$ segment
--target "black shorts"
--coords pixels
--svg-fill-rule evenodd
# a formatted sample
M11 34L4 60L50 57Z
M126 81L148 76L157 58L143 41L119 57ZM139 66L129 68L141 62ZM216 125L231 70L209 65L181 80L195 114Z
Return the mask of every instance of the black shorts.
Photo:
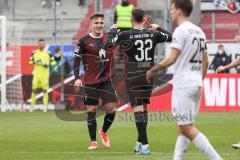
M99 103L99 99L100 97L102 101L102 105L103 105L107 103L112 103L116 102L116 95L115 90L113 86L112 81L106 81L104 82L103 82L95 84L86 84L85 87L85 93L84 104L86 105L90 105L97 106Z
M137 77L129 78L126 80L126 84L127 90L128 95L131 106L133 107L145 104L149 104L150 103L150 99L153 87L154 86L146 81L145 74L142 75Z

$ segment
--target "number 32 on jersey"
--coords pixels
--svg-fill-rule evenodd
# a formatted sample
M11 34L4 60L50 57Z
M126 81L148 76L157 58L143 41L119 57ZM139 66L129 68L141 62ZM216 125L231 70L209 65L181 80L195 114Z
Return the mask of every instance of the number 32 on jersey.
M140 51L140 55L135 55L136 62L137 61L151 61L152 59L149 55L149 50L151 50L153 46L153 43L151 39L146 39L145 41L141 40L136 40L135 42L135 46L140 46L136 49Z

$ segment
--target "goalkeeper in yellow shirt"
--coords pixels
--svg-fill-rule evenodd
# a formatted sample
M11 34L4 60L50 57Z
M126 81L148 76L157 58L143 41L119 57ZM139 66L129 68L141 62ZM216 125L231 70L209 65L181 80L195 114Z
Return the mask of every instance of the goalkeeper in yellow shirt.
M47 91L49 87L50 67L56 65L56 62L54 58L49 51L45 50L45 40L43 39L39 39L38 42L39 49L33 51L29 61L29 64L33 64L34 66L33 74L32 87L31 102L31 106L30 111L32 111L34 110L34 106L36 102L36 96L38 89L42 89L43 93L44 93L43 98L43 103L45 107L43 110L45 113L47 110L48 102L49 100Z

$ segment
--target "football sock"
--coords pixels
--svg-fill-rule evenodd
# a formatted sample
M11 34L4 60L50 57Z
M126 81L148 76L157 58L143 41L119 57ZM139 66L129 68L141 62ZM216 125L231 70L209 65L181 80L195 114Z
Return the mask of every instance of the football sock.
M142 143L142 141L139 133L138 136L137 143Z
M146 128L147 128L148 120L148 112L146 111L144 111L143 114L145 121ZM142 143L141 137L138 133L138 138L137 142Z
M176 142L174 154L174 160L183 160L183 158L184 154L187 149L189 145L189 141L190 142L188 138L187 137L183 135L179 135Z
M91 141L92 143L92 141L96 141L96 131L97 127L96 116L96 112L88 112L88 116L87 121L88 129Z
M144 112L135 112L134 114L136 126L137 128L138 134L142 144L144 145L148 144L148 141L146 127L146 120L144 116Z
M44 106L47 106L48 104L49 99L48 94L46 91L43 96L43 102Z
M36 94L32 92L31 97L31 104L33 107L36 103Z
M213 147L205 136L204 134L200 133L193 139L192 143L201 151L207 155L210 160L220 160L221 158L214 148Z
M109 129L112 124L112 122L113 122L115 117L115 113L108 113L108 112L105 114L104 121L102 129L103 132L106 133L108 129Z

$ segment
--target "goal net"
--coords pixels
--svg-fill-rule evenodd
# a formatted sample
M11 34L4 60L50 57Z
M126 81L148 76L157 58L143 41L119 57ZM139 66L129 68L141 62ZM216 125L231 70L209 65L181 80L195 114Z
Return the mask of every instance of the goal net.
M23 26L22 24L10 21L6 21L6 17L4 16L0 16L1 26L0 31L1 29L1 68L0 66L1 72L1 111L8 111L19 110L22 108L23 98L22 85L21 62L21 42L23 30Z

